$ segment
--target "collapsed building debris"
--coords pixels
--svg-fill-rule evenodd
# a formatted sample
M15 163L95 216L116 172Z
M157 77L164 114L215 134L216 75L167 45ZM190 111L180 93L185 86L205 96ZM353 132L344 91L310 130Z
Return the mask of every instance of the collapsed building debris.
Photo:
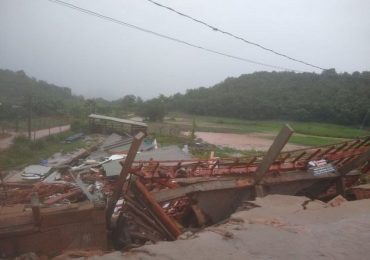
M108 248L107 237L116 249L127 249L139 246L149 241L154 243L163 240L174 240L185 230L196 230L202 227L220 222L228 217L246 201L270 194L303 195L311 199L317 198L328 201L340 193L343 197L362 175L370 170L370 137L362 138L333 145L286 152L280 152L293 132L289 127L285 127L264 157L232 158L225 159L213 158L206 160L191 159L179 160L138 160L136 156L146 135L142 133L135 135L126 157L122 160L119 174L108 174L104 172L103 163L90 161L64 168L57 183L39 182L35 184L1 183L0 196L3 205L0 216L0 235L0 248L1 256L8 257L32 251L48 255L57 251L90 248L104 250ZM69 237L62 243L55 241L48 241L48 246L42 246L48 233ZM99 238L90 237L99 234ZM51 217L53 221L48 222Z
M241 201L254 199L258 192L255 186L259 186L259 191L265 195L270 194L304 195L312 199L317 198L328 200L339 194L344 195L346 190L356 182L361 174L369 171L370 143L368 137L329 146L293 151L282 153L281 150L291 134L289 128L285 128L282 135L276 139L277 146L272 145L273 155L268 152L265 157L240 158L230 159L195 160L173 161L136 161L131 168L131 174L138 178L135 183L141 182L145 188L166 213L183 229L198 227L208 224L213 224L227 217L237 208Z
M311 201L310 198L284 195L267 195L252 202L256 206L247 211L239 211L231 215L229 219L220 225L208 227L199 232L195 233L189 231L184 233L175 241L171 243L161 242L154 244L148 244L128 252L112 252L94 259L104 260L127 259L270 259L368 259L369 247L368 242L370 238L370 229L368 217L370 213L369 200L362 200L346 202L336 207L331 207L320 201ZM309 201L306 209L301 206L307 201Z
M112 133L117 133L121 134L130 133L131 135L135 135L140 132L147 133L147 124L137 121L132 120L113 117L95 114L91 114L89 117L89 122L90 128L93 132Z

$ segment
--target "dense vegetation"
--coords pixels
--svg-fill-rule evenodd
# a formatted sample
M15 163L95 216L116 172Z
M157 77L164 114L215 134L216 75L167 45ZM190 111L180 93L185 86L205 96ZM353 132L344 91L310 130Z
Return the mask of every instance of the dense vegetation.
M23 71L14 72L7 70L0 70L0 120L14 120L16 117L21 119L30 115L35 116L67 115L75 113L77 109L75 108L81 106L83 99L83 97L72 96L71 89L64 87L59 87L48 83L44 81L39 81L33 78L28 77Z
M259 72L243 75L238 78L230 78L210 88L203 87L189 90L184 94L176 94L168 99L168 105L170 109L175 109L192 114L222 116L253 120L286 120L305 121L328 122L344 124L361 124L370 108L370 72L337 74L333 69L320 74L310 73L278 72ZM370 117L366 123L370 125Z
M88 113L97 113L121 117L128 116L133 113L146 117L152 121L161 121L168 111L177 111L200 115L229 117L252 120L282 120L315 122L326 122L355 125L365 124L370 125L370 72L337 74L334 69L326 71L321 74L311 73L277 72L259 72L243 75L237 78L230 78L212 87L207 88L203 87L188 90L185 94L178 94L168 97L162 96L146 101L133 95L127 95L120 99L113 101L108 101L100 98L96 99L85 99L81 96L72 95L71 89L54 85L28 77L23 71L15 72L7 70L0 70L0 120L10 120L16 118L26 118L31 111L33 115L40 116L60 115L84 119Z
M41 80L37 80L28 76L22 71L13 72L8 70L0 70L0 121L14 121L20 119L25 119L30 116L35 117L56 117L61 116L75 118L84 118L91 113L97 113L114 116L124 117L134 113L147 117L153 121L160 121L165 116L165 104L163 103L164 97L160 98L155 98L145 102L139 97L132 95L127 95L115 101L108 101L101 98L91 99L86 99L81 96L77 96L73 95L70 88L64 87L59 87Z

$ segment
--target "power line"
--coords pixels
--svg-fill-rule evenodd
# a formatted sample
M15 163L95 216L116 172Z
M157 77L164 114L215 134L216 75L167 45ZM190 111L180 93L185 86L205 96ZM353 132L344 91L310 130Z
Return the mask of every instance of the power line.
M322 70L326 70L327 69L321 67L289 56L285 54L281 53L269 48L263 46L263 45L253 42L229 32L223 30L191 16L183 13L172 8L159 3L152 0L145 0L155 5L166 9L186 18L187 18L195 22L203 25L213 30L227 35L239 40L243 41L243 42L248 44L253 45L266 51L268 51L277 55L302 64L318 69Z
M190 43L186 41L169 36L159 33L122 21L93 11L86 9L80 7L63 1L57 0L47 0L53 3L61 5L84 13L90 15L124 26L134 29L160 37L169 40L183 44L195 48L215 54L242 61L254 64L272 68L282 70L298 72L302 72L303 71L289 69L284 67L272 65L248 59L230 54L211 49L194 44Z

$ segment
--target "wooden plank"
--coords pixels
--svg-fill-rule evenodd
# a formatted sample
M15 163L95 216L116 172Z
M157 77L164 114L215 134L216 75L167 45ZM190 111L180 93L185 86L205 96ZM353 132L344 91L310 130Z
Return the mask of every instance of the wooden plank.
M362 166L364 164L369 160L370 160L370 147L368 150L361 155L359 156L355 159L342 166L342 167L338 169L338 171L341 175L345 175L349 173L351 171Z
M108 225L109 225L112 214L113 214L114 208L122 193L122 190L130 170L133 162L145 136L145 134L141 132L134 137L126 158L122 166L122 171L121 169L120 175L116 183L116 186L114 190L111 198L109 202L108 201L107 214L107 221Z
M284 147L293 133L294 131L287 123L281 130L277 137L275 139L273 143L270 147L256 171L255 176L256 183L259 183L263 178L266 173L272 164L277 158Z
M206 182L202 182L189 185L188 186L171 189L167 189L159 192L151 193L157 202L162 202L182 197L195 192L227 189L242 188L250 186L250 187L254 185L254 180L250 178L242 178L244 179L238 178L240 179L218 180L214 180Z
M140 181L141 180L136 180L135 184L137 188L141 193L145 199L146 199L149 206L157 216L169 232L176 238L181 234L181 232L177 225L173 222L173 221L164 211L162 207L158 204L153 196Z

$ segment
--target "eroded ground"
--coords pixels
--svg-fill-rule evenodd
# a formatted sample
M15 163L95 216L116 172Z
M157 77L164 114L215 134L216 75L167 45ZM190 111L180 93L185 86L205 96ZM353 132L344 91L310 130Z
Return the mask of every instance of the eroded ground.
M127 253L115 252L101 256L96 256L91 259L224 259L363 259L367 259L370 252L369 242L370 238L370 223L369 219L370 209L370 200L361 200L344 203L336 207L331 207L319 202L307 202L307 198L281 195L271 195L261 199L257 199L254 203L260 206L247 211L240 211L232 215L227 223L207 228L198 234L184 233L179 240L172 242L160 242L154 245L146 245ZM306 209L301 205L305 203Z

